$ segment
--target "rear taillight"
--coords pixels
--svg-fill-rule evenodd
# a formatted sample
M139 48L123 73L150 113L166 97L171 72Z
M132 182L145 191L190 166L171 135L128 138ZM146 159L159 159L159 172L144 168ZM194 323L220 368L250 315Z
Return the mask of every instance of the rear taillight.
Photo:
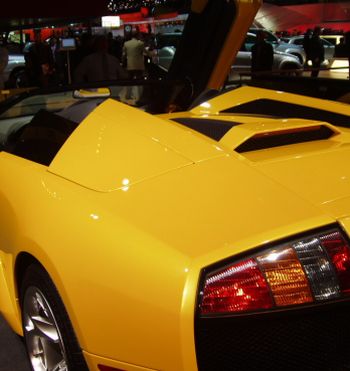
M205 294L201 306L202 313L223 312L234 312L254 310L264 308L271 308L273 304L266 281L256 263L253 259L249 259L237 264L232 265L208 278L206 283Z
M201 315L220 314L230 314L282 308L288 306L307 304L342 298L350 294L350 246L337 228L282 244L254 255L246 259L206 274L200 292L199 307Z
M326 234L321 237L321 241L322 245L326 250L330 257L336 272L337 278L338 276L340 290L345 294L350 294L350 256L349 245L344 239L339 231L331 231L330 233Z

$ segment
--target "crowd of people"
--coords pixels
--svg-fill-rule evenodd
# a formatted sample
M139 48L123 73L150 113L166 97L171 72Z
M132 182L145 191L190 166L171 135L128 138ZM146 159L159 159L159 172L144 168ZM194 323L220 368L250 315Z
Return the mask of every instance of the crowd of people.
M67 54L61 46L61 40L53 35L49 40L42 40L40 30L34 33L34 40L26 40L23 52L25 59L25 85L31 86L48 87L54 85L70 82L76 83L98 81L102 81L132 78L142 78L145 74L145 48L149 45L152 34L147 37L141 35L136 28L125 41L121 36L114 37L111 32L106 35L93 35L89 33L84 33L74 37L76 48L69 50L69 65L67 62ZM68 81L68 67L72 77L72 81Z
M154 48L154 42L155 38L151 31L142 35L136 27L125 39L120 36L114 37L111 31L106 35L93 35L87 32L76 35L70 35L75 41L76 48L70 51L70 63L67 63L67 55L61 47L61 39L54 34L47 40L42 40L40 30L34 30L34 40L27 38L23 50L25 61L25 72L23 85L45 87L72 82L82 83L80 82L103 81L121 79L139 79L147 75L146 50ZM252 48L252 62L251 69L253 75L257 76L271 72L273 68L274 54L273 46L266 39L266 33L262 30L257 33L256 41ZM316 27L312 30L308 29L303 38L303 46L306 56L305 67L311 69L311 77L318 77L321 65L324 60L324 47L320 37L321 33L320 27ZM8 61L8 50L4 47L0 47L0 90L5 86L2 75ZM350 67L350 32L346 32L343 38L341 44L337 46L343 57L348 57ZM73 77L71 82L68 75Z

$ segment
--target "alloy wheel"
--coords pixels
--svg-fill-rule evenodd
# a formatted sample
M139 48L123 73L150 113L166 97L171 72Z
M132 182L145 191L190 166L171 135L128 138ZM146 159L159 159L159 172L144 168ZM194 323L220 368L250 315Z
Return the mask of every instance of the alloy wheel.
M29 286L25 293L23 303L23 323L24 333L26 341L27 351L34 371L68 371L66 353L64 345L52 308L42 292L37 287Z

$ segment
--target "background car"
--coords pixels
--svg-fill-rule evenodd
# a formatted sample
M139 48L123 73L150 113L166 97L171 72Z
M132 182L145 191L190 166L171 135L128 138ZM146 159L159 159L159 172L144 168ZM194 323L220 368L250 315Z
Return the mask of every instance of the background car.
M236 58L232 66L230 75L230 79L234 79L237 74L244 73L251 73L251 60L252 56L251 49L254 44L256 39L256 35L252 33L248 33L246 37L245 41L242 45L240 50L237 54ZM277 74L281 73L284 74L294 75L298 76L302 74L303 67L299 60L297 56L287 53L278 51L274 48L273 72Z
M331 64L334 58L335 52L335 47L331 42L327 40L322 37L320 37L322 43L324 48L325 55L325 59L324 64ZM304 38L303 34L298 36L294 36L289 38L283 38L283 39L286 43L299 46L303 49L303 42Z
M251 28L250 27L249 32L254 34L256 35L258 31L263 30L265 33L266 37L266 41L270 43L273 46L274 50L287 53L294 55L298 57L299 61L302 65L304 64L306 59L306 55L304 49L299 45L287 43L280 39L273 33L265 29L255 28Z
M160 34L162 42L160 44L161 47L155 51L153 58L153 62L157 64L162 68L167 71L170 66L176 51L176 47L181 36L180 32L170 34ZM250 73L251 63L251 49L254 44L256 39L256 35L252 33L248 33L236 57L230 73L230 79L233 79L241 73ZM274 49L274 57L273 70L278 73L278 71L282 73L294 75L301 75L303 67L297 56Z
M23 76L25 69L25 59L23 55L21 54L9 54L9 58L8 63L4 71L4 76L5 86L10 87L19 87L21 79L23 78Z
M341 43L344 39L345 35L343 34L324 34L320 35L321 38L326 40L330 42L335 46Z

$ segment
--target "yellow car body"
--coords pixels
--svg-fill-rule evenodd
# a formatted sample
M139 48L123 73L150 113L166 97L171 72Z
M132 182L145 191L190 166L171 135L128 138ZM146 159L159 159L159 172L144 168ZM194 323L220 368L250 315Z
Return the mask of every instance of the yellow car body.
M73 132L48 167L6 152L0 152L0 311L16 333L23 335L19 297L20 283L27 266L33 262L41 265L52 279L64 304L90 370L98 370L100 364L122 370L196 370L198 366L196 356L194 320L197 307L199 281L204 268L221 261L264 248L272 243L336 223L349 235L350 227L350 130L321 121L298 118L282 118L223 113L227 109L260 99L297 104L307 107L322 108L332 113L350 116L350 109L348 105L275 91L243 87L211 99L186 112L152 115L110 99L103 102ZM328 138L238 153L236 149L250 138L275 132L291 131L326 126L333 134ZM219 140L215 140L175 122L180 118L237 123Z

